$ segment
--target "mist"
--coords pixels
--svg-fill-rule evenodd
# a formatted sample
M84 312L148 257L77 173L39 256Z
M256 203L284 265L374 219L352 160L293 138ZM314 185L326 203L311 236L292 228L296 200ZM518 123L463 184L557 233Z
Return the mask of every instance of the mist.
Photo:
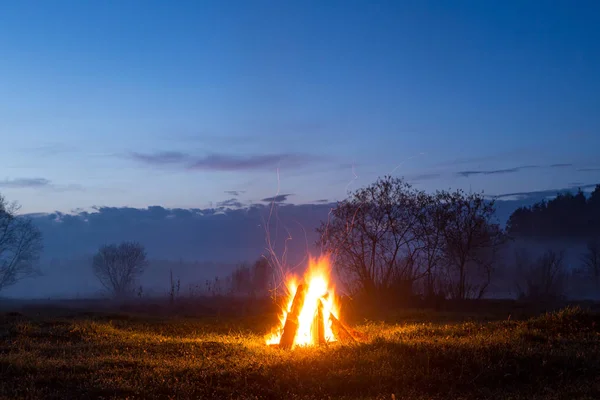
M304 205L280 205L261 205L237 209L226 208L216 209L168 209L158 206L153 206L146 209L101 207L94 212L39 214L30 216L42 232L44 248L40 262L40 275L23 280L3 291L2 296L24 298L87 297L101 295L103 290L91 270L91 259L100 246L125 241L136 241L145 246L149 261L149 266L139 282L144 288L145 293L164 294L169 284L170 272L181 281L182 289L188 291L190 286L203 287L206 280L227 275L240 263L253 262L264 254L268 248L267 239L270 235L272 249L281 256L286 248L287 264L294 265L302 263L308 253L314 253L317 237L314 229L322 221L326 221L332 204Z
M182 295L198 294L206 289L206 281L228 275L241 263L251 263L267 253L267 238L270 234L273 251L280 257L285 253L287 265L305 265L307 254L318 254L316 228L323 221L327 221L329 212L336 204L328 203L300 205L280 203L250 206L246 208L176 209L153 206L143 209L124 207L98 207L93 212L36 214L29 215L41 231L44 247L39 265L40 275L23 280L3 290L2 297L39 299L58 298L84 298L104 296L106 292L92 272L91 259L100 246L125 241L136 241L145 246L150 264L138 282L146 296L166 296L170 282L170 274L180 281ZM521 200L500 200L496 202L496 218L503 227L511 213L517 208L535 203L540 197L533 195ZM569 244L568 260L574 265L577 260L580 243ZM552 244L535 242L524 244L539 254ZM497 293L509 293L505 288L497 288ZM512 256L512 250L506 253L507 263ZM522 245L515 242L510 249ZM565 241L560 241L561 248L565 246Z

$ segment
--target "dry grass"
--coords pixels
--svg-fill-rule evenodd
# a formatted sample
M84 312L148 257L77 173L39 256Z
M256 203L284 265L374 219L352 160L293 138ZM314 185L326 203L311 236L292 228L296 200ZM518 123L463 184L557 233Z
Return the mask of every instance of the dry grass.
M324 399L331 398L364 399L420 399L499 398L503 399L564 398L600 398L600 317L575 309L568 309L523 321L469 322L426 322L429 318L422 316L422 322L375 323L367 322L354 327L368 336L368 341L355 345L334 344L327 347L284 351L264 346L262 336L273 323L272 316L259 316L225 320L216 318L161 318L98 314L46 318L6 315L0 318L0 396L4 398L144 398L211 398Z

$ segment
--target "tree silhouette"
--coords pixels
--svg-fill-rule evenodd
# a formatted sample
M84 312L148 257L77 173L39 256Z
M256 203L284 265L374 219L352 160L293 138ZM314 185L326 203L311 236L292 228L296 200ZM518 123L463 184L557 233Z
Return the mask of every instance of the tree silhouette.
M584 268L584 272L588 277L592 279L597 289L600 288L600 239L596 238L589 241L587 245L586 253L583 254L582 259L583 264Z
M423 294L429 302L439 296L444 296L447 283L443 277L442 267L444 262L444 231L447 220L443 207L440 207L440 201L441 197L440 193L431 196L420 192L419 204L423 205L418 224L416 226L416 235L421 242L421 246L419 254L419 262L424 270Z
M42 239L40 231L35 227L30 219L17 215L19 207L16 203L8 204L2 195L0 195L0 291L4 288L12 285L24 278L34 275L36 271L35 264L39 259L40 254L42 250Z
M437 203L443 212L440 221L443 225L438 228L443 236L443 255L448 274L449 293L454 299L481 298L489 286L499 250L504 241L504 234L498 225L491 221L495 211L494 203L486 200L482 194L472 193L468 194L461 190L453 192L437 192Z
M416 227L419 221L422 207L418 202L420 198L417 192L401 178L385 177L368 186L357 190L349 198L338 203L332 211L330 220L322 223L317 230L320 236L318 244L326 251L331 253L334 266L351 291L363 293L372 298L379 297L392 289L397 284L409 284L417 278L415 274L415 255L419 246Z
M231 274L228 278L230 282L230 289L232 294L247 295L253 296L258 295L266 295L268 290L269 276L271 270L268 262L265 257L260 257L254 264L250 265L243 263L239 265Z
M330 253L336 270L351 292L360 292L371 298L389 295L406 297L412 295L415 281L425 278L423 289L425 296L430 298L445 294L460 299L482 296L489 285L497 254L504 237L500 227L491 221L494 211L494 205L479 194L467 194L462 191L448 192L442 191L432 195L414 189L400 178L385 177L372 184L355 192L347 199L338 203L331 213L331 217L318 228L322 249Z
M253 289L255 293L260 294L267 294L269 287L269 281L271 272L271 268L269 263L267 259L261 256L253 265L253 271L252 277Z
M510 235L516 237L536 237L541 238L562 237L585 238L600 236L600 184L595 189L587 199L585 195L580 189L576 194L568 193L560 193L552 200L539 202L530 207L519 208L511 215L507 224L507 230Z
M529 300L542 301L551 301L560 299L564 296L567 274L564 267L564 253L549 250L539 257L535 262L531 262L527 254L523 249L516 252L516 286L520 298Z
M145 248L140 244L133 242L124 242L119 245L106 245L102 246L94 257L92 267L96 276L104 287L111 292L118 298L122 298L132 294L134 289L135 280L143 273L147 264Z

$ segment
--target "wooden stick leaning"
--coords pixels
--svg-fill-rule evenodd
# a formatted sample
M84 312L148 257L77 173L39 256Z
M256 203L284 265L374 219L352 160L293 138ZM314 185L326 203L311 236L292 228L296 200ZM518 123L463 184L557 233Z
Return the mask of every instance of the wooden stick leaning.
M298 317L303 305L306 294L308 289L306 285L302 284L298 286L298 287L292 303L291 309L287 316L280 341L279 346L284 349L290 349L293 345L298 328Z
M356 342L356 340L347 327L332 314L334 313L330 313L329 320L331 321L331 325L332 331L336 338L342 342Z
M323 312L324 307L323 302L319 298L317 305L317 340L314 342L319 344L324 344L326 343L325 338L325 324Z

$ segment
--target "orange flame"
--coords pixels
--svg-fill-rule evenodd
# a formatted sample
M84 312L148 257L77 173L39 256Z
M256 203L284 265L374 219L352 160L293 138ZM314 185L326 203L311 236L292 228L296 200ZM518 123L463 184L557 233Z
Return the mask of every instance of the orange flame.
M332 342L336 340L331 327L330 314L339 319L339 306L335 301L334 288L330 281L331 267L329 257L323 256L317 259L309 257L309 266L302 280L308 285L305 298L298 316L298 329L294 341L294 346L311 346L317 344L312 333L314 328L319 300L323 303L323 310L324 338L326 342ZM297 276L290 276L286 283L288 294L285 308L279 318L280 324L266 338L266 344L279 344L288 313L291 311L293 301L299 285Z

